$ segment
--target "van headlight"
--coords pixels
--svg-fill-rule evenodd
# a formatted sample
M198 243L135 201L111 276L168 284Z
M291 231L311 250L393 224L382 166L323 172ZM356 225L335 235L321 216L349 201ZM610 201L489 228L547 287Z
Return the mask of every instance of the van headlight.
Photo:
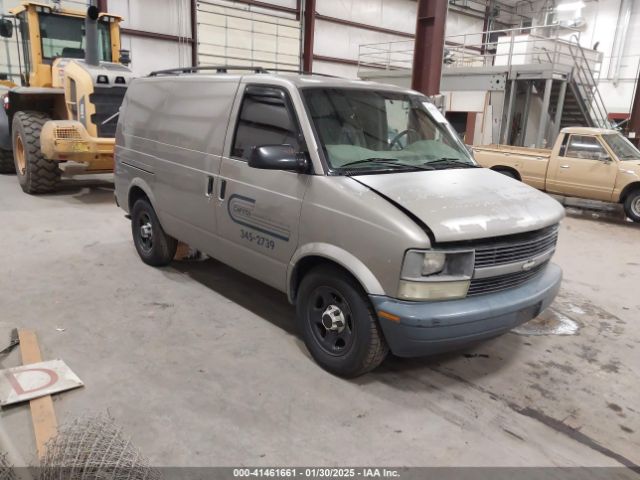
M398 298L406 300L445 300L465 297L467 293L473 273L474 263L474 251L460 251L410 250L405 254L398 293Z

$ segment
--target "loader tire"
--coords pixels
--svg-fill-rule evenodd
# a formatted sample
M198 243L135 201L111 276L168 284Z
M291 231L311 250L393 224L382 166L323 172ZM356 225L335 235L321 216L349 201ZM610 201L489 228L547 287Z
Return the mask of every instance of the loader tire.
M14 162L13 153L10 151L0 149L0 174L11 174L15 173L15 166Z
M40 139L41 130L45 123L51 119L46 113L31 111L19 111L14 116L12 125L13 137L13 147L16 173L21 187L25 193L35 194L54 192L60 180L61 172L56 161L46 159L41 150Z

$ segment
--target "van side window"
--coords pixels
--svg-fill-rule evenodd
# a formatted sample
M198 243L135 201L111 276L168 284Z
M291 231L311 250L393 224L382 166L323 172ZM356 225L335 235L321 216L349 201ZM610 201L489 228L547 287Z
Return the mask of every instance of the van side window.
M608 157L608 155L596 137L592 136L576 135L572 135L566 150L565 156L567 157L594 160L602 160Z
M271 89L269 95L246 93L241 106L232 149L232 156L248 160L253 148L262 145L292 145L296 150L300 150L299 135L295 118L292 114L283 95L278 95L279 90Z

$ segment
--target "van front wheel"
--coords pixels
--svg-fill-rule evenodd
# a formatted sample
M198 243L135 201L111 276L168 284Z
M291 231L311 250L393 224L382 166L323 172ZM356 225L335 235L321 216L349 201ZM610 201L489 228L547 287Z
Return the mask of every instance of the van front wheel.
M165 233L152 206L148 200L143 198L136 201L131 211L131 221L132 233L135 247L141 259L147 264L153 266L166 266L171 262L175 255L177 247L177 240Z
M367 296L358 283L351 277L340 269L330 266L320 266L308 273L301 282L297 298L297 319L306 346L317 363L329 372L344 377L356 377L374 369L383 361L388 352L388 347L378 324L376 316Z

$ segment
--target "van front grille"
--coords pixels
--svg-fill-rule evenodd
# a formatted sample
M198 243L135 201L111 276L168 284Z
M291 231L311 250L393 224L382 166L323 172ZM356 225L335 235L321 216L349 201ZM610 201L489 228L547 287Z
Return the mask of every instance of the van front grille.
M498 240L495 244L478 244L475 248L475 267L478 268L507 264L516 262L526 260L555 249L558 236L558 225L557 225L533 232L518 235L513 240L503 241Z
M471 296L496 292L519 286L536 276L549 262L545 262L527 271L521 271L498 276L478 279L472 279L470 285L467 296Z

